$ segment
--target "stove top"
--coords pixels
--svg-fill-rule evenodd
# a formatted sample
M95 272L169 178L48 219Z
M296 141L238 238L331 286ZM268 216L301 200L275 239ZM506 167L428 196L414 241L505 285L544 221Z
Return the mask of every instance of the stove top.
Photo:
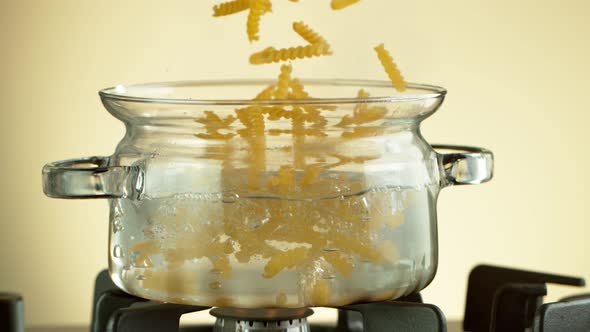
M58 327L35 327L27 328L26 332L88 332L90 328L81 326L65 327L60 326ZM193 326L189 327L180 327L178 332L211 332L212 330L211 326ZM447 332L462 332L461 322L455 321L450 321L447 325ZM311 332L332 332L335 330L332 328L325 327L319 326L314 326L311 330Z
M313 309L308 308L292 309L254 309L214 308L209 313L217 319L214 325L187 326L179 327L180 318L183 314L211 309L207 307L160 303L133 296L122 291L113 284L106 270L101 272L96 279L91 327L91 332L177 332L347 332L429 331L518 332L590 331L590 294L582 294L551 303L543 303L543 298L547 293L546 283L576 286L583 286L586 282L581 278L564 276L485 265L479 265L472 270L469 277L465 314L462 327L456 322L448 324L442 311L434 305L423 303L420 293L392 301L349 305L338 308L338 319L335 326L325 326L308 322L308 318L313 315ZM17 294L0 293L0 332L24 332L23 301ZM62 329L58 331L70 332L89 331L83 328ZM31 332L52 332L56 329L30 329Z

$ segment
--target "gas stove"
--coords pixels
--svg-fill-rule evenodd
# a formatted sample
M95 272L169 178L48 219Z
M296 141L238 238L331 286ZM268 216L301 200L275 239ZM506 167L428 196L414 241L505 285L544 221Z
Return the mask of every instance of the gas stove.
M192 332L350 332L429 331L437 332L461 330L448 324L442 311L436 305L424 303L419 293L392 301L356 304L337 308L338 318L335 326L326 326L307 322L313 314L313 308L281 309L260 309L214 308L156 302L130 295L122 291L113 283L106 270L97 274L90 332L169 332L173 331ZM462 330L475 332L555 332L560 331L577 332L590 332L590 294L581 294L550 303L543 303L543 298L547 293L546 283L576 286L584 286L584 279L480 264L472 270L469 277L465 313ZM24 332L23 300L18 294L0 293L0 332ZM216 318L214 325L192 325L179 327L180 317L185 314L210 309L209 314ZM58 329L54 330L29 330L34 331L83 331L88 329L75 330Z

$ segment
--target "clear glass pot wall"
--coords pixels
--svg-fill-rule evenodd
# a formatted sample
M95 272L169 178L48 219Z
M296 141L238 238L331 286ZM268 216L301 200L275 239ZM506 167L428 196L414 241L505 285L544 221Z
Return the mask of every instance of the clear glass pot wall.
M436 201L440 189L446 185L479 183L491 179L492 155L486 149L442 146L440 154L423 139L418 124L437 109L445 96L442 88L415 84L404 94L393 95L388 82L332 81L305 81L306 88L318 99L249 101L270 82L189 82L116 87L100 92L107 110L126 124L127 132L112 156L65 161L47 165L44 170L45 192L52 197L108 197L110 205L110 269L112 278L124 290L143 297L170 302L237 307L270 307L333 306L362 301L377 301L399 297L424 288L433 279L437 266ZM377 97L353 98L361 88Z

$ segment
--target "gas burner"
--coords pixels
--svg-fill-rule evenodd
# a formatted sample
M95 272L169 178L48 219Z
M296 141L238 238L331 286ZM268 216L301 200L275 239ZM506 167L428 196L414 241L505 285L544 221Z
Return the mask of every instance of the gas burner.
M307 308L293 309L251 309L229 308L215 308L210 311L210 314L217 318L212 332L309 332L310 328L307 322L307 317L313 314L312 310Z

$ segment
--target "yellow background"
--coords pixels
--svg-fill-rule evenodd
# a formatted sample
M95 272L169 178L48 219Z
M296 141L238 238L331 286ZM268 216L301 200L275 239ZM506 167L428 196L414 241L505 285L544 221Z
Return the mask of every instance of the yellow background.
M246 62L250 52L273 44L287 46L299 42L290 29L290 22L303 19L333 43L334 57L295 63L295 74L302 77L385 78L371 48L379 42L386 42L409 81L437 84L448 88L449 95L441 110L423 124L423 133L430 142L484 146L494 151L496 158L495 180L487 185L445 189L439 201L440 264L436 280L424 292L425 299L440 306L451 320L462 316L468 272L478 261L590 277L588 204L590 181L588 143L590 138L588 101L590 60L590 2L583 0L410 1L366 0L342 12L330 12L328 0L275 1L274 15L262 19L262 42L251 47L246 40L243 14L223 19L210 18L212 1L86 1L0 0L0 288L25 294L27 324L88 324L94 275L107 265L107 203L100 200L51 200L41 192L41 168L46 162L73 157L111 154L123 133L123 126L102 108L96 92L101 88L123 83L193 79L271 77L277 73L277 66L253 67ZM548 300L589 289L552 287Z

